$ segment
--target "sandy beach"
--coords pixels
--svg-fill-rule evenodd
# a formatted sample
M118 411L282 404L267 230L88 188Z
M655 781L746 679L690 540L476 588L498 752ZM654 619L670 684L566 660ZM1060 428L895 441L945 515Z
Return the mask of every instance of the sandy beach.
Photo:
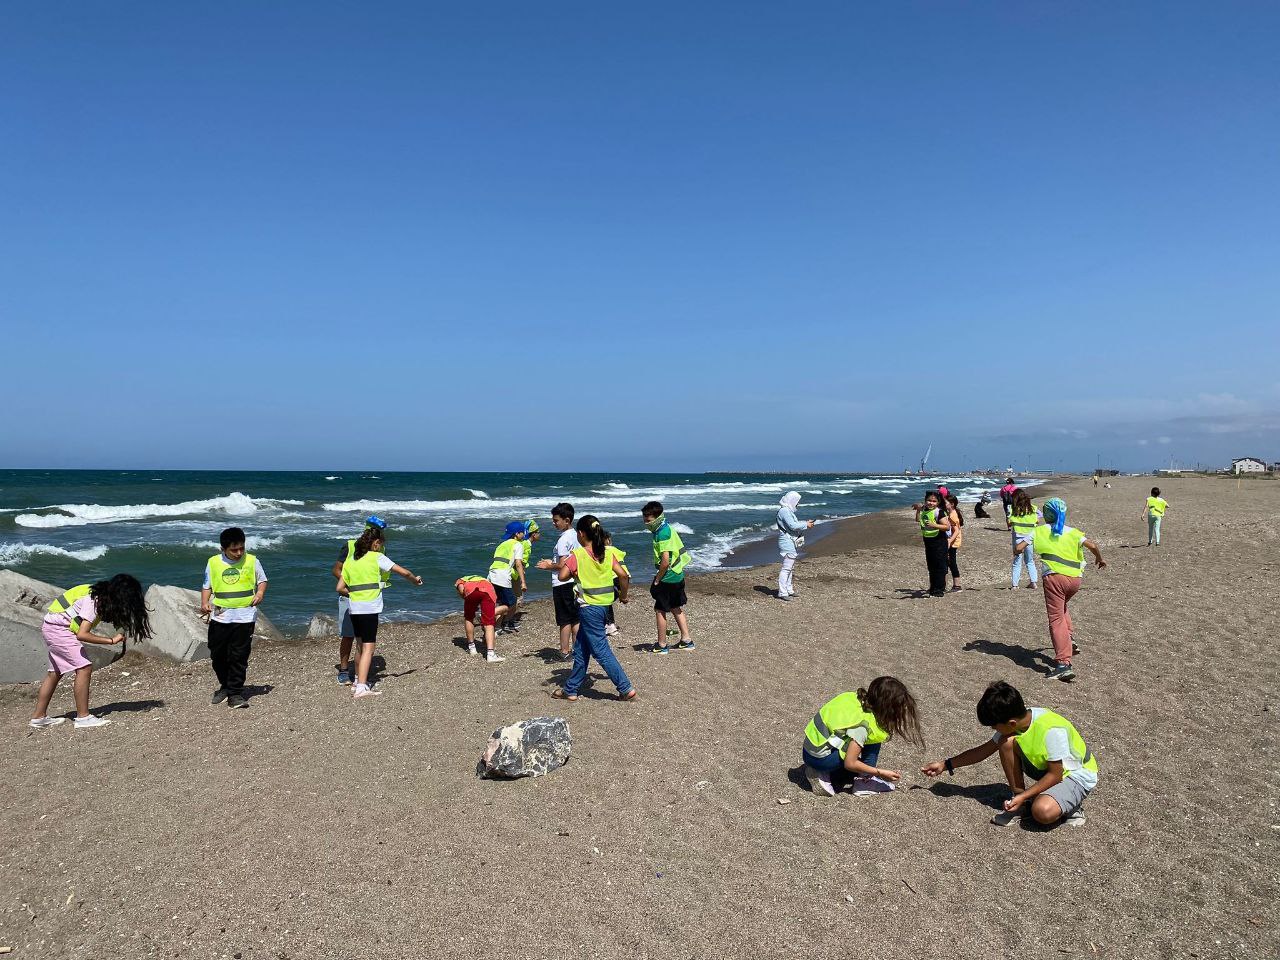
M1072 608L1081 647L1074 684L1045 680L1050 648L1040 592L1008 590L1009 539L1002 519L966 521L962 593L922 598L926 570L909 511L858 518L822 540L796 569L797 601L773 598L775 567L691 578L689 613L698 651L648 656L654 630L645 558L631 558L642 587L619 613L615 647L641 698L621 704L601 670L577 704L555 703L548 694L563 676L549 604L533 604L518 637L499 639L508 662L490 666L465 655L458 616L434 625L384 627L385 696L356 703L334 681L335 643L303 642L256 649L249 674L259 691L246 712L212 706L209 663L181 665L130 657L94 675L93 707L114 723L95 731L27 730L33 687L2 689L0 942L18 958L229 958L261 960L434 957L1052 957L1275 956L1279 837L1274 590L1280 562L1275 482L1203 478L1159 481L1171 505L1161 548L1148 550L1141 511L1151 478L1116 478L1110 491L1080 480L1056 482L1074 524L1100 543L1109 568L1089 570ZM1083 827L1038 831L988 825L1004 789L996 759L935 783L916 773L921 764L981 742L973 708L986 683L1009 680L1034 704L1072 718L1100 760L1101 776ZM905 680L919 701L928 749L890 742L880 764L905 772L896 794L818 800L797 770L804 725L823 701L886 672ZM543 779L501 783L477 780L474 764L495 726L540 714L567 716L575 739L570 763ZM70 713L68 683L50 713Z

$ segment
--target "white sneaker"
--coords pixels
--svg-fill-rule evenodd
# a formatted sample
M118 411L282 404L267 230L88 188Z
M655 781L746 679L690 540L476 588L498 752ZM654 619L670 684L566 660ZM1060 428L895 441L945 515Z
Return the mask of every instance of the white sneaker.
M486 661L489 663L495 663L504 662L506 658L498 655L493 651L489 651L486 656Z
M816 797L828 797L837 794L829 773L817 770L806 765L805 771L811 790Z
M86 717L75 717L74 726L77 729L95 728L107 725L111 722L110 719L90 715Z
M50 717L47 716L29 720L29 726L35 729L43 729L61 724L65 721L65 717Z
M1024 813L1020 809L1013 811L1002 811L995 814L991 819L991 824L1001 827L1008 827L1020 822Z
M477 647L473 644L469 644L467 648L468 655L475 656L477 655Z
M1077 810L1066 818L1065 822L1067 826L1075 827L1084 825L1087 819L1081 810Z
M366 697L382 695L382 691L373 689L367 684L362 685L358 684L353 688L353 699L357 699Z
M606 625L605 633L610 636L616 634L618 630L615 623Z
M881 793L891 792L895 790L894 784L877 776L858 776L853 778L852 787L855 796L869 796Z

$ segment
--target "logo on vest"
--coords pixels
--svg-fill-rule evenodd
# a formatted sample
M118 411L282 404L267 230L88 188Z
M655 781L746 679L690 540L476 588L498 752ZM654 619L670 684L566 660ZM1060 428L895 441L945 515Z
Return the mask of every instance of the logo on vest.
M233 568L228 568L223 571L221 577L224 583L231 584L237 583L240 578L240 571Z

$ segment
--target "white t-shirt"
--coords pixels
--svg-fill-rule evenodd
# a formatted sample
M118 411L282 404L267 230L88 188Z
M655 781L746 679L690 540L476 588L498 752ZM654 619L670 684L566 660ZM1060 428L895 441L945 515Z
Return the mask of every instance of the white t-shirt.
M1061 761L1064 769L1064 775L1071 774L1073 780L1079 783L1087 789L1092 790L1097 784L1097 774L1093 771L1085 769L1082 759L1075 757L1071 749L1069 729L1062 727L1054 727L1047 731L1045 738L1047 760L1052 761ZM1032 723L1045 712L1044 708L1031 707ZM1003 734L995 733L991 740L998 744L1002 738Z
M362 614L381 613L383 609L383 598L382 591L379 591L378 596L372 600L359 601L352 599L350 603L350 614ZM396 564L384 554L378 554L378 565L381 572L390 571Z
M508 588L512 588L512 573L516 561L523 561L524 553L524 544L520 541L514 541L513 546L511 565L490 569L488 578L490 582L496 585Z
M573 552L579 545L576 531L571 527L560 534L554 546L552 559L557 566ZM551 579L553 588L570 584L575 581L561 581L553 571Z
M215 603L211 620L221 623L251 623L256 622L257 607L253 606L234 608L218 607ZM255 587L268 580L261 563L255 556ZM211 581L207 564L202 589L211 589ZM232 562L224 554L222 558L227 564Z

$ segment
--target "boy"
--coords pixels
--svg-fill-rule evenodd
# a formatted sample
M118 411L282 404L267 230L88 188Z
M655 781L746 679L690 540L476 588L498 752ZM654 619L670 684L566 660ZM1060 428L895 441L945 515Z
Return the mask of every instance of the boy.
M932 778L960 767L975 764L998 752L1007 781L1014 795L991 820L997 826L1007 826L1028 813L1038 823L1047 827L1064 820L1073 827L1085 823L1081 806L1098 781L1098 763L1071 721L1045 708L1027 708L1019 692L1006 682L995 682L988 686L977 706L978 723L996 731L991 740L947 759L926 764L921 771ZM1025 787L1024 774L1037 780L1029 789Z
M338 595L338 626L340 637L340 662L338 668L338 681L340 685L349 685L353 682L354 671L350 664L355 635L350 614L350 601L348 596ZM355 538L345 542L332 568L331 572L336 581L341 579L343 566L349 555L354 550ZM365 531L373 528L386 533L387 523L375 514L366 519ZM390 585L390 572L383 572L381 576L383 591ZM359 654L357 649L356 653L357 659Z
M556 623L559 629L560 650L562 659L567 658L571 653L579 622L578 606L573 581L561 581L557 575L558 569L579 544L573 525L575 510L572 504L562 501L552 508L551 515L552 523L559 535L553 549L553 558L540 560L537 565L539 569L552 570L552 591Z
M513 587L513 571L519 575L519 590L522 595L526 590L522 542L525 536L525 522L513 521L506 526L504 539L495 550L487 578L495 587L498 603L507 608L506 613L497 617L499 632L517 632L518 628L513 624L507 625L507 619L515 609L517 597Z
M248 708L244 687L256 619L256 609L265 596L268 578L254 555L246 553L244 531L236 526L223 530L220 536L221 553L208 559L201 595L201 614L208 618L209 625L207 642L213 666L219 685L211 698L214 706L226 700L230 708Z
M1152 487L1150 495L1147 499L1142 515L1148 522L1148 547L1160 545L1161 521L1169 506L1166 500L1162 498L1159 487Z
M666 613L674 614L680 633L679 639L674 648L684 650L697 649L690 636L684 608L687 602L684 571L690 557L678 534L666 520L662 503L650 500L642 509L642 516L646 527L653 535L653 549L656 572L650 590L655 602L655 615L658 640L652 652L656 654L667 654L670 648L666 643Z
M464 599L464 626L468 647L468 653L473 656L477 654L474 632L474 618L478 608L480 612L486 648L486 660L490 663L504 662L505 658L498 656L495 651L495 618L508 612L506 606L496 606L496 592L494 586L484 578L476 576L466 576L457 580L454 585L458 595Z

